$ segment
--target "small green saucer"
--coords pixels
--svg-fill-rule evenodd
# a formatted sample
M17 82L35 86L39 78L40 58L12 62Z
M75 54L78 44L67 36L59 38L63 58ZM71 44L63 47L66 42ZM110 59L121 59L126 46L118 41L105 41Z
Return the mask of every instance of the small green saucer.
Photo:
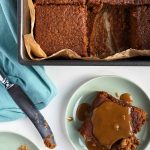
M76 114L77 109L80 104L86 102L90 104L96 95L97 91L105 91L114 96L115 97L116 92L120 94L125 93L130 93L132 96L134 100L133 105L143 109L148 113L148 116L150 116L150 100L142 89L134 83L128 80L121 77L115 76L100 76L102 77L95 78L87 82L77 89L76 91L71 98L69 102L66 110L65 121L65 125L68 137L73 146L76 150L87 150L87 148L82 137L80 135L78 131L79 128L81 124L81 122L77 119ZM148 145L150 141L150 122L148 121L143 127L141 131L136 136L140 139L141 143L137 150L145 150ZM73 121L68 121L67 118L69 117L73 117Z
M0 132L0 150L18 150L18 148L22 145L28 145L30 149L31 150L39 150L39 148L29 140L26 138L22 136L15 133L7 132Z

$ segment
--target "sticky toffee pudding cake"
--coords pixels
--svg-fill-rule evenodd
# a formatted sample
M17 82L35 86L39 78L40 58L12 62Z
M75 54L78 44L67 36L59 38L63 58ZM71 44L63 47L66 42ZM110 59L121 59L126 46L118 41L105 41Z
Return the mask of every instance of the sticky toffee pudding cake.
M138 50L150 50L150 0L34 0L35 12L35 19L34 36L35 40L40 46L43 51L49 56L60 51L64 49L70 49L75 52L82 57L89 57L93 58L93 56L102 59L115 54L126 50L131 48Z
M122 7L122 9L120 9L120 7L119 7L107 5L100 7L98 14L95 17L92 30L90 37L89 43L90 51L91 54L100 58L104 58L111 55L129 48L129 44L128 37L129 27L127 23L128 18L129 14L128 8Z
M35 39L48 56L59 51L63 49L70 49L74 51L81 56L87 56L87 46L88 42L87 37L87 29L86 24L87 12L86 8L80 6L72 5L46 5L40 6L42 5L37 5L36 8L36 13L35 34Z
M79 130L80 134L82 135L89 150L136 150L137 146L141 143L140 142L136 137L136 133L138 133L147 119L147 113L143 110L132 105L124 100L117 99L110 95L106 92L99 92L96 97L92 104L93 105L90 105L86 111L84 119L82 119L83 122L81 127Z
M143 6L139 7L135 7L131 9L131 38L130 36L131 43L131 47L135 49L147 49L147 51L150 47L150 6Z

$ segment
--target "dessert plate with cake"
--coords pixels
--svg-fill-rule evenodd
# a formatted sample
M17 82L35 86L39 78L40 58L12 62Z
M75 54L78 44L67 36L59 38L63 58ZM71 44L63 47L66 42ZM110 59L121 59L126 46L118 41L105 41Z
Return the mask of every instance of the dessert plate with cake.
M118 76L101 76L91 80L87 82L77 89L71 98L68 104L66 111L65 121L65 125L68 137L73 146L77 150L142 150L146 149L150 140L150 123L148 120L150 114L149 105L150 107L150 102L148 97L145 93L139 86L132 82L128 80Z

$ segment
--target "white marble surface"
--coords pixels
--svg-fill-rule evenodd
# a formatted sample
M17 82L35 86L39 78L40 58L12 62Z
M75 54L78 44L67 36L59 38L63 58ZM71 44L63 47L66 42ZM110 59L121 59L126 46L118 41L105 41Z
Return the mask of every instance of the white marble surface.
M138 84L147 94L150 98L150 67L88 67L66 67L60 66L62 67L46 67L46 71L51 80L54 82L57 88L58 92L57 96L53 99L49 105L43 110L42 109L42 113L45 117L49 123L55 134L56 141L58 146L57 146L56 150L73 150L73 148L69 142L66 135L64 125L64 117L66 106L69 100L69 99L76 89L82 84L90 79L91 79L100 75L118 75L129 79ZM0 131L10 131L15 132L21 134L30 139L39 146L40 149L43 150L45 149L40 137L36 130L32 124L28 119L23 119L15 121L6 123L0 123ZM150 149L149 145L146 150Z

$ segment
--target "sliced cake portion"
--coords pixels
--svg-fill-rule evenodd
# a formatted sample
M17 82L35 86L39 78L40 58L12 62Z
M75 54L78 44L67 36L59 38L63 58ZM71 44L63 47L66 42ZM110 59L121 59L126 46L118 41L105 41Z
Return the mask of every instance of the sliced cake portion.
M87 3L86 2L86 0L35 0L36 4L79 4L79 5Z
M130 39L131 43L131 47L135 49L145 49L149 50L150 48L150 4L149 6L145 6L135 7L131 9L131 31L130 35L131 35Z
M35 34L35 39L48 56L49 56L63 49L70 49L74 51L81 56L87 56L87 47L88 43L87 34L87 10L85 7L74 5L37 5L35 9L36 9L36 18L34 36Z
M88 13L87 22L88 36L89 42L90 40L93 29L95 19L98 13L101 8L97 5L88 5L87 7ZM90 50L90 48L88 45L88 51L90 55L95 55L95 50L94 52Z
M123 50L125 50L129 48L128 35L129 37L128 31L129 33L129 28L128 21L130 17L129 16L129 9L125 7L120 7L108 5L100 5L99 7L99 11L96 15L95 19L94 20L93 26L89 41L90 53L95 56L102 58L112 55Z
M80 132L84 139L89 150L121 150L135 150L137 146L138 144L139 146L139 141L136 137L135 134L140 131L143 125L147 119L147 113L143 110L139 108L133 106L129 104L124 101L117 99L105 92L99 92L96 97L91 106L90 112L88 116L87 116L80 129Z

